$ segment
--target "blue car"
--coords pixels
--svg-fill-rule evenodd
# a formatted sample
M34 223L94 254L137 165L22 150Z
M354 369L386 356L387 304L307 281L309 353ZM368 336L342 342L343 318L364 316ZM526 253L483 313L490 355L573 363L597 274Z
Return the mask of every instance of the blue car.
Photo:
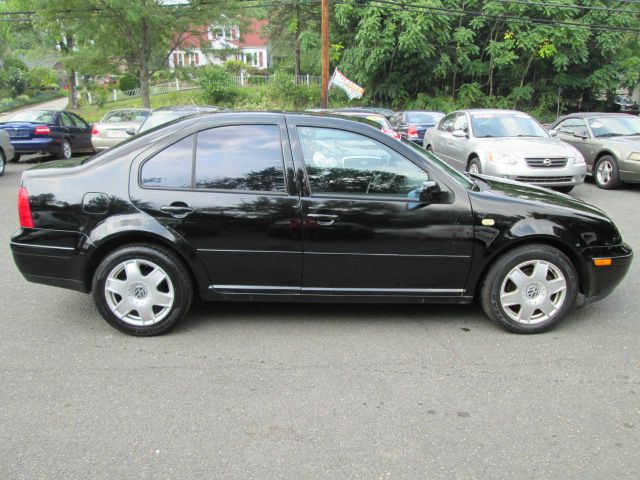
M52 154L61 159L67 159L77 152L94 152L91 140L92 126L76 114L67 111L45 110L25 110L17 113L6 122L0 124L0 128L8 133L15 152L14 161L18 161L21 155L30 154Z

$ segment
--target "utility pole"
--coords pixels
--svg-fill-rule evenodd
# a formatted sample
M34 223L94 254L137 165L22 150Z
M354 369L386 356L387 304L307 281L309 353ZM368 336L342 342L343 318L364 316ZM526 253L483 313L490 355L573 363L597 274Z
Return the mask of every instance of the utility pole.
M321 108L325 109L328 108L328 93L329 71L329 0L321 0L321 23L322 65Z

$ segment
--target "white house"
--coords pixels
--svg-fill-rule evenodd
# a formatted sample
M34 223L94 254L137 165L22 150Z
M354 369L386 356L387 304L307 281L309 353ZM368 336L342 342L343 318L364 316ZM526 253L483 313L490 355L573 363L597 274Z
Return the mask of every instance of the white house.
M267 20L252 19L245 19L248 24L242 32L239 26L233 24L221 26L215 25L197 28L195 33L188 35L173 52L169 58L169 65L171 69L184 66L219 65L228 60L240 60L258 69L265 69L271 66L270 48L268 39L261 34L262 27L267 24Z

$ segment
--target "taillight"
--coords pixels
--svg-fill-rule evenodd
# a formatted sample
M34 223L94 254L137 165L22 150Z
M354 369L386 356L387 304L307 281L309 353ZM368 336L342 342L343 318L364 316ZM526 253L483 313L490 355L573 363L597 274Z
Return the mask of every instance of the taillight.
M35 135L49 135L50 133L50 129L48 126L44 125L40 126L36 126L34 132Z
M94 124L92 130L92 136L99 136L100 134L99 129L98 131L97 125Z
M18 204L18 209L20 224L21 227L28 228L34 228L34 225L31 211L29 202L27 189L24 187L19 187Z
M417 136L417 128L414 126L409 126L407 132L409 136Z

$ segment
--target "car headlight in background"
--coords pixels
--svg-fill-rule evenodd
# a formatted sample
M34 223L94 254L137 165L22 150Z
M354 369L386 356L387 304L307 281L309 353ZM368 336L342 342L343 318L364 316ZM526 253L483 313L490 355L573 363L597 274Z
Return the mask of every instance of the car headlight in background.
M518 157L516 157L511 154L500 152L489 152L487 157L489 161L500 164L518 164Z
M633 152L629 155L628 159L631 160L636 161L640 161L640 152Z
M573 162L574 164L579 165L585 164L585 160L582 154L578 151L577 151L575 152L574 153Z

